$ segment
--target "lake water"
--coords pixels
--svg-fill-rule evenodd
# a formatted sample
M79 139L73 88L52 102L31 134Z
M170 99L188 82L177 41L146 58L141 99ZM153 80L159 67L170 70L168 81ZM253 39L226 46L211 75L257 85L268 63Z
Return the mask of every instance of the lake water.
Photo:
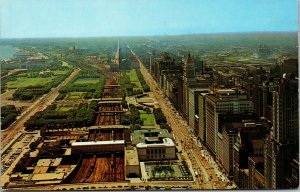
M0 59L8 59L12 57L15 52L16 54L17 48L9 46L0 46Z

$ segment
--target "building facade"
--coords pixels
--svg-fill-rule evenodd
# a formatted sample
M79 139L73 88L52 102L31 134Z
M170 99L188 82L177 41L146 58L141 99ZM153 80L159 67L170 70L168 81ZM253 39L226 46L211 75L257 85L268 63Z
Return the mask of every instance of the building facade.
M221 132L221 128L219 124L219 115L224 113L231 114L238 114L248 112L253 112L253 102L249 100L246 94L240 90L225 89L216 90L213 94L207 94L205 100L206 112L206 144L209 151L215 156L218 150L223 150L218 147L218 132Z
M287 178L289 177L290 164L293 160L299 153L299 123L298 112L299 108L298 103L298 80L292 75L288 75L284 74L283 78L278 81L276 85L275 91L273 91L273 115L272 119L273 125L269 136L266 140L266 144L264 150L264 158L265 163L264 166L265 184L266 188L271 189L280 189L289 188L292 186L288 186Z

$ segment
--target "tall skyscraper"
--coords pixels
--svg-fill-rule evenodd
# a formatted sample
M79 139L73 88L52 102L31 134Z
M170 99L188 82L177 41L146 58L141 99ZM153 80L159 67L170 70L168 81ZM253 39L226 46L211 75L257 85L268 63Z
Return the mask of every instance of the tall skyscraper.
M299 112L298 105L298 81L291 75L285 75L279 82L278 80L275 90L272 95L273 95L273 116L272 120L273 124L269 137L267 137L264 152L265 166L264 164L265 179L266 183L265 184L266 188L273 189L291 188L287 185L287 181L291 161L298 155L299 147L298 148L299 140L299 121L298 116Z
M183 70L183 112L182 110L184 118L188 120L189 97L188 89L190 84L195 82L196 81L195 76L195 68L194 63L192 59L190 54L189 53L184 63Z
M199 133L199 106L200 104L202 109L203 107L202 103L199 103L199 95L203 93L205 93L204 94L209 92L208 86L205 88L189 88L189 112L188 110L189 117L188 122L189 126L193 131L196 137L199 138L200 138ZM201 82L199 82L199 85L201 85ZM203 112L203 109L202 110Z
M215 156L218 150L223 150L218 147L218 134L221 128L220 125L219 116L222 114L238 114L246 112L253 112L253 102L249 100L246 94L240 90L228 89L221 89L214 92L216 93L206 95L205 103L206 109L206 143L208 148L211 153Z

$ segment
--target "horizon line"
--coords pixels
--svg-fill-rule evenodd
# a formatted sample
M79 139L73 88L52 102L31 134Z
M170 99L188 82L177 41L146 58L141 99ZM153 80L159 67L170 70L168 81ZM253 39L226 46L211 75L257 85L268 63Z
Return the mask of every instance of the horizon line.
M208 32L196 33L192 33L186 34L188 33L176 34L167 34L147 35L110 35L90 36L73 36L75 37L70 36L66 36L48 37L9 37L1 38L0 36L0 40L20 39L60 39L64 38L68 39L93 38L115 38L134 37L156 37L175 36L184 36L203 35L209 35L214 34L212 35L231 34L246 34L265 33L298 33L298 31L244 31L245 32L241 31L237 32Z

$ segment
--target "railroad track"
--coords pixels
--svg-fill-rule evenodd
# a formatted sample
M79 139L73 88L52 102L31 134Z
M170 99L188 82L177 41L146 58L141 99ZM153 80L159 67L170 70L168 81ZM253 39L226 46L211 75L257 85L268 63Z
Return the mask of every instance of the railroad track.
M124 170L124 153L119 154L115 153L111 154L102 153L104 154L98 154L91 157L83 157L83 161L79 170L75 176L71 183L82 183L107 182L124 181L125 177ZM99 107L99 112L97 116L95 123L97 125L117 125L121 123L119 115L117 112L122 110L120 102L115 104L105 105ZM102 98L115 98L115 96L120 97L116 93L121 92L117 89L120 89L119 85L120 75L119 73L112 73L106 80L102 96ZM89 141L105 141L117 139L124 139L124 134L112 131L108 132L106 131L97 130L91 132L89 136ZM100 113L102 110L105 113Z

